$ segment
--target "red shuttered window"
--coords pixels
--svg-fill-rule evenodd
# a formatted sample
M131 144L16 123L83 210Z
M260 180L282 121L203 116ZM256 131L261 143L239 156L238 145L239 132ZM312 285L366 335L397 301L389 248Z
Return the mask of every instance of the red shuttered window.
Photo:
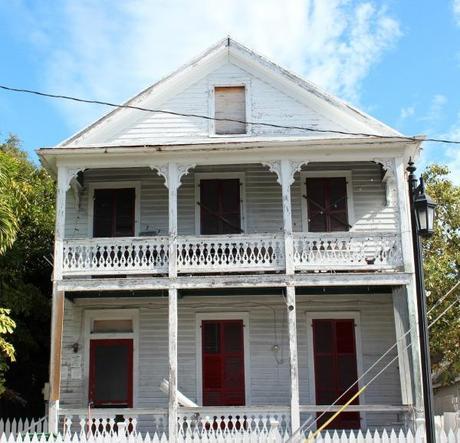
M314 363L315 377L316 405L331 405L357 378L357 367L354 319L315 319L312 324L313 330ZM339 415L327 428L332 429L360 429L360 414L356 412L346 412ZM338 403L344 405L357 391L359 386L355 385ZM318 422L319 427L331 417L333 413L327 413ZM359 397L352 402L359 405Z
M241 224L240 179L205 179L200 181L200 215L201 225L200 230L201 234L223 234L242 233Z
M327 177L323 178L306 178L308 222L308 230L312 232L348 231L349 227L347 201L347 185L345 177Z
M135 188L126 188L124 189L95 189L94 194L94 202L93 237L113 237L134 236L135 228Z
M243 320L207 320L202 322L202 366L203 406L240 406L245 404L244 357Z
M132 407L133 403L133 339L95 339L90 341L90 358L89 389L89 402L92 402L94 407Z

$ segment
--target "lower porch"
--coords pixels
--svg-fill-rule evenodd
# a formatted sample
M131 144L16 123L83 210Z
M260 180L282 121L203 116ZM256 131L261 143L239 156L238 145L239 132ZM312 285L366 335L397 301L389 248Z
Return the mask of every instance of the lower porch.
M275 427L285 435L291 434L292 392L290 320L285 291L279 288L179 291L177 307L177 367L179 402L177 422L180 432L219 430L269 430ZM60 387L59 432L97 431L123 427L130 431L163 433L168 430L168 394L160 386L169 377L168 354L168 292L133 293L125 292L72 294L65 302ZM332 413L340 406L328 407L337 397L395 343L397 334L406 328L401 319L407 318L401 298L401 288L382 287L296 288L296 306L295 315L297 346L299 409L301 423L311 419L311 429L317 428L313 421L323 412ZM411 371L407 365L410 360L407 349L396 345L370 376L392 359L398 356L398 364L394 364L347 409L347 413L330 425L328 429L356 429L409 428L413 417Z

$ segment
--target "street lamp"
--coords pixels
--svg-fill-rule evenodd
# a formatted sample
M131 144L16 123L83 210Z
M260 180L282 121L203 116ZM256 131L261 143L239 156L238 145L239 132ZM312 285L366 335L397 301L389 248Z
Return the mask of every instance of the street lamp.
M425 194L425 189L423 179L417 180L414 173L416 169L413 162L409 160L407 170L409 174L408 180L412 230L417 300L418 321L420 345L424 408L425 424L427 443L436 443L433 409L433 401L428 330L426 308L426 299L423 270L422 256L420 242L420 236L427 237L433 235L434 225L434 212L436 204Z

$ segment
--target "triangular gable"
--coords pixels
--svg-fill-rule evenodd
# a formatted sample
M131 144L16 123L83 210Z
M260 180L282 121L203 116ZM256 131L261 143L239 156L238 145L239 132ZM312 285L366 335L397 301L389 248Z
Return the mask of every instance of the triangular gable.
M289 126L308 127L347 132L368 133L383 136L401 135L387 126L316 87L234 41L226 38L189 63L126 102L127 105L166 110L181 114L209 115L209 87L217 84L244 83L254 100L247 120ZM58 146L134 145L164 142L170 143L175 140L194 139L204 140L210 136L210 120L186 116L157 113L149 113L119 107L63 142ZM331 136L336 138L337 134L254 126L250 134L257 137L284 136L324 137Z

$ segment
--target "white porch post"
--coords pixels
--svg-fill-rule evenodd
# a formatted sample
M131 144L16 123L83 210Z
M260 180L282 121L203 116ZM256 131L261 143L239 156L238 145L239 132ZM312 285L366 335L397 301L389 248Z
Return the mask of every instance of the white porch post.
M412 274L411 281L407 286L406 300L411 331L410 334L412 361L414 395L413 396L417 425L424 421L423 414L424 407L423 398L421 366L420 349L418 330L417 299L415 285L414 260L412 243L411 226L408 191L408 186L406 178L405 164L403 158L395 158L395 175L398 192L398 201L400 224L402 249L404 266L404 270Z
M289 350L290 365L291 397L291 432L293 433L299 428L300 424L299 391L298 364L297 334L296 319L296 295L294 286L288 285L286 288L286 299L288 322ZM285 245L286 274L290 275L294 274L294 254L292 230L291 197L291 186L293 179L294 170L290 161L283 159L280 163L280 174L279 178L281 183L282 191L283 215L283 225Z
M65 227L65 218L66 194L69 187L71 177L67 168L59 167L57 181L56 210L55 235L53 279L52 310L50 358L49 373L50 394L49 401L49 431L57 434L58 428L59 405L60 395L62 341L64 306L64 292L56 291L56 281L62 279L63 252L63 243Z
M178 381L177 366L177 335L178 331L177 298L177 289L169 288L168 327L168 344L169 366L169 399L168 418L169 442L177 441L178 427L177 419L178 413L177 386ZM173 279L177 277L177 192L179 180L176 163L168 163L168 177L167 181L168 189L169 213L169 277Z

